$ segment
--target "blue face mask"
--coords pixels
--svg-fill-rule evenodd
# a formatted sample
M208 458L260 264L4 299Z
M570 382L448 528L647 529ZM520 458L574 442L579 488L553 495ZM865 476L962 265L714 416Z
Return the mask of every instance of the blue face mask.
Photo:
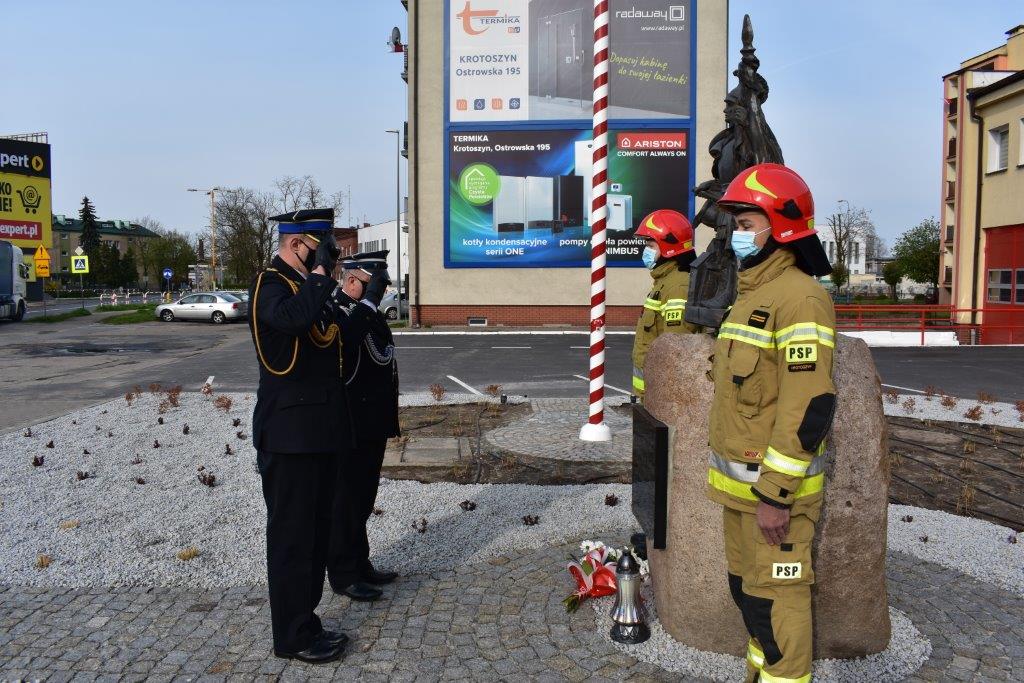
M755 237L766 230L755 232L733 230L731 238L731 246L738 258L742 260L759 252L760 248L755 243Z
M658 251L650 246L644 248L642 255L642 260L645 266L650 270L656 266L658 258Z

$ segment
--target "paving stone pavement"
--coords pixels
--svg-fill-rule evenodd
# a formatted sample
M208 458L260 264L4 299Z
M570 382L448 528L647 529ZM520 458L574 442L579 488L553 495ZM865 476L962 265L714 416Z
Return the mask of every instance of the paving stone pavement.
M605 402L605 421L611 429L612 437L611 442L583 442L579 440L580 427L586 422L589 408L587 402L576 399L530 399L533 414L524 419L486 433L483 438L487 444L501 450L529 454L543 454L546 458L575 461L600 461L605 460L630 461L632 457L632 418L611 408L629 401L626 397L612 397Z
M265 586L246 586L222 590L193 590L174 588L48 589L0 586L0 680L94 681L363 680L369 681L470 680L603 681L607 680L680 681L680 677L617 651L595 627L595 612L586 608L568 616L560 602L572 588L562 567L576 543L538 549L441 572L401 577L377 604L356 603L327 593L320 610L329 626L339 626L352 636L344 661L316 667L275 658L270 654L269 615ZM906 613L933 645L932 656L910 681L1024 681L1024 598L908 555L891 553L888 559L891 603Z

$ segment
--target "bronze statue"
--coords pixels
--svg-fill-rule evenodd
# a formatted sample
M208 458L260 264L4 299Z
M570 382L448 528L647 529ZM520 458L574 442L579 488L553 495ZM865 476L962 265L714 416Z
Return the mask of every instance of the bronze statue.
M784 163L781 149L764 116L761 106L766 100L769 90L767 82L758 72L760 63L753 46L753 30L749 15L744 16L742 34L741 63L733 73L740 82L725 98L725 128L713 138L709 146L709 152L713 159L712 178L694 188L695 195L705 200L693 222L695 227L704 224L715 230L716 234L708 250L695 261L691 268L691 282L686 314L686 321L717 329L735 297L735 287L738 265L729 244L733 223L732 215L718 210L717 202L733 179L743 170L759 163Z

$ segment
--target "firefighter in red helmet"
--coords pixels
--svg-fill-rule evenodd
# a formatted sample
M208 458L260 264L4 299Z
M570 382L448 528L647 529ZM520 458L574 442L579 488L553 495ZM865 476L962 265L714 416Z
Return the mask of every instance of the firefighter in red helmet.
M715 392L710 419L709 497L724 506L724 534L730 590L749 632L747 682L802 683L811 681L812 649L811 586L814 582L811 549L822 498L827 437L832 421L836 398L832 374L836 318L830 297L813 277L828 274L831 269L814 228L812 194L797 173L779 164L758 164L738 174L717 204L735 217L736 227L730 243L741 264L736 300L718 333L712 370Z
M690 266L695 258L693 229L688 219L679 212L671 210L656 210L644 219L634 235L645 238L645 248L642 255L643 262L651 272L653 283L637 325L632 356L633 364L633 392L642 399L645 390L644 363L650 344L662 333L697 333L701 328L686 322L684 318Z

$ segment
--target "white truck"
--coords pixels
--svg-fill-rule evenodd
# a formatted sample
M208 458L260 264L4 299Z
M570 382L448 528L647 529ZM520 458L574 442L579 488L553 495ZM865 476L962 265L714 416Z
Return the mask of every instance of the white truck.
M23 253L21 249L7 241L0 240L0 320L7 319L15 321L22 321L26 311L26 282L29 276L29 268L23 261Z

